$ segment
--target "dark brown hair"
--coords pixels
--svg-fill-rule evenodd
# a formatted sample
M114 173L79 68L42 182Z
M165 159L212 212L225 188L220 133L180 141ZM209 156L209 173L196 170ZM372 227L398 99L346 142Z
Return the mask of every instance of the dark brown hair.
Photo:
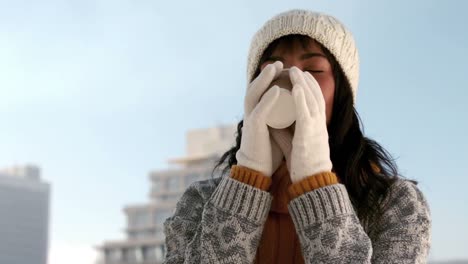
M361 130L362 122L353 104L353 96L351 87L340 66L333 55L324 47L320 45L332 67L335 83L335 91L332 117L328 126L330 154L334 170L342 183L346 186L352 202L360 218L368 216L374 212L378 212L378 199L385 194L392 183L396 180L399 173L393 158L382 146L375 141L364 136ZM260 67L271 55L278 45L284 45L288 47L296 41L300 42L304 49L308 48L310 43L313 39L303 35L287 35L276 40L270 44L262 56L252 80L257 77L260 72ZM243 120L238 123L235 145L225 153L221 157L214 168L212 175L217 168L225 164L222 175L226 174L233 165L237 164L236 153L240 147L242 134Z

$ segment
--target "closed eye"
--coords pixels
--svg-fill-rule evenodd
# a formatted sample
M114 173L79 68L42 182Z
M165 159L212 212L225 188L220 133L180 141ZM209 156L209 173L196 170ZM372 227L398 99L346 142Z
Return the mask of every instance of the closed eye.
M324 71L316 70L306 70L307 72L314 73L321 73Z

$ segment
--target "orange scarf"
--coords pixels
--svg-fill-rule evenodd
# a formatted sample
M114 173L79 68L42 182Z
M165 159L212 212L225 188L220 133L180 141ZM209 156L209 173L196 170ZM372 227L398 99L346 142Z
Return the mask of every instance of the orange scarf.
M297 264L303 264L304 262L298 236L297 235L294 224L289 213L287 206L289 202L288 187L291 183L289 173L284 162L281 166L272 176L272 183L269 191L274 197L270 211L266 222L264 228L257 252L255 263L260 264L286 263Z

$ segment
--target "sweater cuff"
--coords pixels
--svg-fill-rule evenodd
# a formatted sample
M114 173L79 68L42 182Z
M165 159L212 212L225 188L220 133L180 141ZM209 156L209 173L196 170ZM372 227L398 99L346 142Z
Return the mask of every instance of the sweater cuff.
M332 218L345 215L354 214L354 209L351 203L346 187L342 184L333 184L307 193L291 201L288 206L291 215L296 228L299 232L312 225L324 222Z
M265 221L271 206L272 199L273 199L270 193L266 192L228 177L223 177L220 183L212 194L211 203L218 208L233 215L239 215L251 220L258 224L260 224Z
M323 172L321 173L315 174L293 184L288 187L288 192L291 200L300 196L305 193L319 188L338 183L338 179L335 173L331 172Z
M253 170L243 166L237 165L232 165L231 170L230 177L236 180L241 182L252 186L262 190L265 191L269 189L272 181L271 178L264 175L260 172Z

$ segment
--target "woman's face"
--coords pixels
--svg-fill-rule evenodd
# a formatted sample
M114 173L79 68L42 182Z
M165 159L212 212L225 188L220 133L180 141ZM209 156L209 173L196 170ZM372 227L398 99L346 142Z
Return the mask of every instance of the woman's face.
M319 44L314 41L310 41L307 49L304 49L299 41L295 40L289 47L280 43L273 52L271 56L260 66L261 70L269 64L278 60L282 62L285 68L290 68L294 65L303 71L308 71L317 81L320 86L326 105L326 111L327 125L330 121L332 116L332 109L334 98L335 84L332 67Z

